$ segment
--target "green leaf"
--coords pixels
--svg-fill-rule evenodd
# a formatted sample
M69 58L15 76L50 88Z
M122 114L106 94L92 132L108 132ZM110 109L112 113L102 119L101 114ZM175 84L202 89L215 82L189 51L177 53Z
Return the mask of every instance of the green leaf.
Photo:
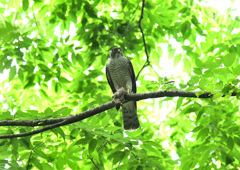
M146 151L154 153L158 153L156 149L151 145L149 144L145 144L145 143L141 145L141 148L146 150Z
M181 31L184 39L186 39L190 36L191 32L191 23L188 21L184 22L181 26Z
M37 160L34 156L32 159L31 157L31 162L33 163L36 168L41 169L42 169L42 166L38 158Z
M45 99L49 99L49 95L42 89L39 90L41 97L44 97Z
M174 49L170 48L169 50L168 59L172 59L174 56L176 49Z
M23 84L24 78L23 69L21 68L19 68L18 73L18 77Z
M42 64L38 64L38 67L42 70L48 72L50 72L49 66L48 68L46 65Z
M142 129L138 128L140 129L138 129L134 131L125 131L125 133L129 136L134 137L138 138L137 137L141 135L142 131Z
M211 68L209 69L213 68L217 68L220 67L222 63L221 60L215 59L211 57L209 57L209 58L204 64L205 68Z
M234 137L234 142L238 145L240 146L240 138L238 137Z
M24 89L27 89L34 86L35 85L34 82L35 77L36 76L32 75L30 76L29 76L26 78L28 82L27 83L24 87Z
M195 113L197 111L201 109L201 106L199 104L195 103L194 103L190 105L185 108L185 109L181 112L185 114L193 112Z
M181 166L182 168L180 169L191 169L191 167L192 161L184 161L184 162Z
M9 81L10 81L15 77L16 73L16 66L14 66L10 68L9 77Z
M64 166L66 161L65 160L63 157L59 156L57 159L57 161L56 165L57 169L63 169Z
M195 63L198 68L201 69L203 68L203 62L197 58L193 59L195 60Z
M91 154L95 149L97 145L97 140L96 139L92 139L89 144L88 149L89 154Z
M199 23L197 17L194 15L192 15L192 17L191 22L196 26L198 26Z
M203 151L201 158L200 162L199 160L199 165L203 165L208 161L209 157L211 154L210 155L210 150L208 147L207 149Z
M192 131L192 132L196 132L202 129L204 127L202 125L195 127Z
M152 56L152 62L158 65L158 64L160 61L160 57L159 53L158 53L155 51L151 52L153 53Z
M191 72L191 63L189 59L185 58L183 60L184 66L183 71L187 73Z
M240 74L240 65L237 65L237 66L233 68L233 70L234 74L239 76Z
M198 68L194 68L193 72L198 75L202 75L202 70Z
M209 81L207 80L209 79L203 78L199 81L199 85L202 89L203 88L208 85Z
M213 100L220 99L223 95L223 93L221 92L216 91L215 93L214 91L214 94L212 98Z
M227 161L226 160L227 155L225 151L221 151L221 157L223 162Z
M113 160L113 164L115 164L119 162L122 162L123 160L124 155L125 157L125 152L120 151L116 151L118 152L114 152L113 154L110 155L112 156L108 156L114 159Z
M49 158L47 154L40 150L36 150L35 153L37 155L40 157L45 159L48 160ZM41 143L40 142L40 144L41 144Z
M54 114L58 116L59 117L64 116L65 114L65 116L70 114L71 111L72 110L67 107L64 107L54 112Z
M65 159L69 167L69 168L73 169L77 169L78 166L76 165L76 161L73 161L73 160L66 158L68 159Z
M225 56L223 56L223 64L227 67L231 66L234 62L236 58L236 55L234 54L228 54Z
M23 5L23 10L26 11L28 9L29 5L29 0L24 0L22 1Z
M199 121L202 116L203 115L205 111L205 107L202 107L200 111L198 112L197 116L196 121Z
M202 140L208 136L209 132L209 128L204 128L202 129L201 130L198 134L197 137L197 139L200 139L201 137Z
M57 12L58 17L63 20L66 20L66 18L64 14L60 12Z
M84 145L88 144L91 139L92 138L86 138L78 140L75 144L78 145Z
M72 139L76 138L79 134L79 129L73 129L70 134L70 136Z
M13 140L12 138L10 142L12 143L10 143L12 146L13 152L12 152L15 157L17 157L19 153L16 151L18 151L18 147L19 143L17 139L13 138Z
M182 106L183 100L184 98L178 98L177 103L176 110L175 108L176 112L179 108L180 110L181 104Z
M234 142L233 138L229 137L228 136L227 145L230 150L232 150L234 146Z
M49 115L53 115L53 110L52 109L48 107L49 108L45 109L44 114Z
M66 78L62 77L60 77L59 80L61 83L69 83L69 82Z
M51 130L56 134L54 135L58 136L59 133L60 135L64 140L65 138L65 134L61 127L58 127Z
M74 145L70 145L67 150L67 153L69 157L73 156L73 154L78 153L79 153L80 148L78 147L80 146Z
M92 18L97 18L96 12L94 10L93 6L91 5L86 1L85 2L84 8L88 15Z
M175 56L174 59L174 67L176 67L179 62L180 62L182 58L182 54L179 54Z

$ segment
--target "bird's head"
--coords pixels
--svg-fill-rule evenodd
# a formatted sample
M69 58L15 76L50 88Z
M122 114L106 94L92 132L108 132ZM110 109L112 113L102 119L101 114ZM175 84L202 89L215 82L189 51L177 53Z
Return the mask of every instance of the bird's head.
M110 54L110 58L115 59L123 56L123 53L121 48L119 47L115 47L111 50Z

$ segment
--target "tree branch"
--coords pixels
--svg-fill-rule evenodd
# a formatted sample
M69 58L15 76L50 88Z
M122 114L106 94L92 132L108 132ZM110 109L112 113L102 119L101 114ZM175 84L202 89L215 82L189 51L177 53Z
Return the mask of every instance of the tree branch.
M40 133L54 128L62 126L76 122L92 116L107 110L113 108L115 105L113 101L109 102L94 108L88 110L76 115L72 115L68 117L63 118L64 120L54 124L47 126L43 128L39 129L24 133L16 134L2 135L1 134L0 139L8 138L23 137L32 135ZM3 122L2 120L1 122Z
M40 133L54 128L62 126L80 121L87 118L98 114L102 112L110 109L114 107L115 103L112 101L107 103L106 103L97 107L93 108L83 112L76 115L72 115L67 117L47 120L47 119L35 121L32 121L36 123L35 127L40 125L39 124L35 122L57 122L55 123L50 125L39 129L24 133L4 135L0 136L0 139L8 138L23 137L32 135ZM197 97L196 92L188 92L177 90L171 90L167 91L166 90L162 91L159 91L142 93L132 94L127 94L124 96L126 100L125 102L134 100L137 101L150 98L171 97L184 97L203 98L209 98L213 97L213 94L209 92L206 92L198 96ZM29 120L25 121L15 120L10 120L12 121L6 120L8 121L0 121L0 126L25 126L29 126L29 124L24 125L24 123L28 122L26 123L32 122ZM235 97L238 93L234 92L230 95ZM34 123L30 123L32 127ZM14 124L14 122L18 122L15 125ZM224 97L225 95L221 96Z
M0 121L0 126L28 126L33 127L38 126L49 125L57 123L62 121L66 119L64 118L55 118L51 119L47 119L33 120L8 120Z
M126 98L127 102L128 101L134 100L137 101L150 98L170 97L183 97L200 98L212 98L213 96L213 94L209 92L205 92L197 97L196 92L188 92L177 90L168 90L170 91L165 90L163 91L148 92L144 93L130 94L126 94L125 98ZM234 92L230 95L232 96L236 96L237 94L238 93ZM224 97L225 95L221 96Z
M144 12L145 0L143 0L142 3L141 14L140 18L138 22L138 27L139 27L141 32L144 45L145 49L145 51L147 58L147 63L150 64L149 59L149 57L147 49L147 45L145 40L145 36L143 32L143 30L141 24L141 20L142 22Z
M141 27L141 22L143 18L145 4L145 0L143 0L142 3L141 14L140 18L138 22L138 26L141 32L144 45L145 51L145 52L147 59L146 61L138 73L136 79L137 80L139 76L143 69L149 65L150 65L149 56L147 49L147 46L144 33L143 32L142 25Z

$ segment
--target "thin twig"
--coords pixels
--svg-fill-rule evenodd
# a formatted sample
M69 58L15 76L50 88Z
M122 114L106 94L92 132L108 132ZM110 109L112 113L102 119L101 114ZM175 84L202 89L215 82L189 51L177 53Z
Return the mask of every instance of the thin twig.
M137 3L137 6L132 14L132 15L129 20L127 28L128 30L130 23L132 23L135 18L134 16L139 6L139 3Z
M126 36L129 32L135 28L140 27L137 25L135 26L134 26L128 30L122 35L121 34L122 37Z
M122 35L114 31L110 30L106 30L106 31L111 33L116 34L119 36L123 36Z
M136 81L137 80L139 76L143 69L149 65L151 64L146 62L148 61L146 61L138 73L136 77Z
M43 140L42 142L37 145L32 149L28 159L28 161L26 169L28 170L30 167L29 168L30 159L34 151L43 144L46 139L49 135L49 133Z
M145 52L147 59L143 66L138 73L136 79L137 80L139 76L143 69L149 65L150 65L149 56L147 48L147 46L144 33L143 32L142 25L141 27L141 22L143 18L145 4L145 0L143 0L142 3L141 14L140 18L138 22L138 26L141 32L144 45L145 51Z
M40 29L37 21L36 18L34 11L34 9L32 5L33 18L35 22L37 28L40 36L43 37L40 32Z
M99 170L98 166L96 164L93 160L93 158L92 158L88 155L87 154L88 157L98 170Z
M104 143L105 144L103 144L98 148L97 152L98 152L108 143L107 139Z
M150 65L150 66L153 71L157 76L159 78L161 78L157 72L153 67L153 65Z
M141 26L141 22L143 18L143 14L144 14L144 6L145 6L145 0L142 1L141 15L139 21L138 21L138 26L140 29L143 36L144 47L145 46L146 42L145 42L144 34ZM148 56L147 51L146 51L146 55ZM146 50L146 49L145 49Z

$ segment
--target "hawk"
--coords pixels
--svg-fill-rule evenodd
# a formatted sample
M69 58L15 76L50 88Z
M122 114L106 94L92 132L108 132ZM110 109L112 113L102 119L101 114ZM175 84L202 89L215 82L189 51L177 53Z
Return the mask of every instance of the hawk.
M110 59L106 67L106 76L109 84L113 93L116 93L119 89L123 88L127 93L136 93L136 82L134 70L131 62L128 58L124 57L124 55L121 48L117 47L116 47L111 50L110 55ZM129 102L122 104L122 109L123 119L124 129L127 130L132 130L136 129L140 126L137 114L137 110L136 101L129 101Z

